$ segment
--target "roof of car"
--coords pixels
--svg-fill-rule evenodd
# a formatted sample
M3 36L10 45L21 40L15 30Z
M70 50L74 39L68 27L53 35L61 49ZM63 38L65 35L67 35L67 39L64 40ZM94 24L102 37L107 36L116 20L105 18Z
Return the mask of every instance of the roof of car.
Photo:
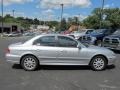
M68 37L72 39L75 39L70 36L59 34L40 34L42 35L38 35L32 38L24 43L25 45L29 45L31 43L35 40L43 36L64 36Z
M33 38L37 38L38 36L38 38L44 36L65 36L71 38L72 38L72 37L68 35L58 34L40 34L42 35L38 35L35 37Z
M68 35L58 34L42 34L40 35L38 36L66 36Z

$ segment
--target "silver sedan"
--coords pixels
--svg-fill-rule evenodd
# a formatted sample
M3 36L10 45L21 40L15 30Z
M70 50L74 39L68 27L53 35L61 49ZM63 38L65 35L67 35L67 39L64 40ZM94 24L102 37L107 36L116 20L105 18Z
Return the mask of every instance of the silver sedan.
M94 70L100 71L105 69L107 65L110 65L114 64L116 56L115 55L112 51L105 48L94 46L86 46L82 44L78 41L71 37L62 35L52 34L54 35L47 34L49 35L40 35L33 38L23 43L19 43L10 45L7 50L6 57L7 61L11 62L15 64L20 64L23 68L24 69L28 71L32 71L37 69L39 65L89 65Z

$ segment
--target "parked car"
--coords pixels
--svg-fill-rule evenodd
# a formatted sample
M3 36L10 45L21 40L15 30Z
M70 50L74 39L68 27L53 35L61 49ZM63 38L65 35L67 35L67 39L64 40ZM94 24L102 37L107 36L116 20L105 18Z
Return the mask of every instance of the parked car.
M8 37L9 35L9 33L3 33L4 38L5 37Z
M75 39L79 39L78 38L87 34L89 34L93 32L95 30L93 29L81 29L83 30L75 31L72 33L68 35L71 36L75 38Z
M114 63L116 57L114 53L110 50L102 47L92 46L86 46L82 44L78 41L71 37L70 36L60 35L52 34L54 35L40 35L33 38L23 43L13 44L9 46L7 50L6 57L7 61L17 64L19 64L26 70L31 71L36 69L37 67L38 69L38 65L87 65L91 66L93 70L101 70L105 69L107 65L115 64Z
M120 50L120 30L115 31L112 35L111 35L104 37L102 46L112 49L116 50Z
M25 36L34 36L36 34L32 32L26 32L22 35Z
M23 35L22 34L18 32L14 32L10 33L4 33L3 36L8 37L15 37Z
M115 32L115 30L109 29L100 29L96 30L89 34L79 37L78 40L85 44L91 44L99 46L103 45L102 44L103 38L106 36L110 35Z

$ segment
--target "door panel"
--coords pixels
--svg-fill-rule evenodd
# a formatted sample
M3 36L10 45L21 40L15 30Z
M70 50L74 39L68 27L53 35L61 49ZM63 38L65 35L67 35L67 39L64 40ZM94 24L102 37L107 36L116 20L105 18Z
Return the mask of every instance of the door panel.
M39 61L46 62L56 62L57 58L58 52L56 47L52 47L42 46L35 46L36 49L35 52L39 58L41 60Z
M61 47L59 48L58 49L58 54L59 52L58 59L59 61L60 59L63 63L64 61L67 62L73 62L80 61L82 57L82 54L80 49L76 48L72 48L62 47L64 48Z
M34 41L34 44L35 52L41 61L40 63L44 62L48 62L46 63L51 62L56 62L57 54L58 56L57 52L57 48L56 47L55 48L56 44L55 36L44 36L42 37L41 37L38 39Z
M56 60L62 63L60 64L67 65L88 65L89 61L89 59L87 59L86 50L85 52L84 48L78 49L80 48L60 48L58 49L59 53L58 51L59 54L57 59L59 60Z
M78 43L74 40L71 38L62 36L58 36L58 53L59 53L58 57L58 61L59 61L63 63L72 63L70 64L74 63L78 63L79 61L79 64L82 60L83 54L81 50L83 50L78 48L77 47Z

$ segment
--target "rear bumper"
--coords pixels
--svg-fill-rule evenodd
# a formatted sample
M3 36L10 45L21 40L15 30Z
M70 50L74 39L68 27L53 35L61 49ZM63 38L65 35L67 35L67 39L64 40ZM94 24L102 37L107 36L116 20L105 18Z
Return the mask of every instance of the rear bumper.
M6 54L6 61L12 63L16 64L20 64L20 56L16 55L8 54Z

